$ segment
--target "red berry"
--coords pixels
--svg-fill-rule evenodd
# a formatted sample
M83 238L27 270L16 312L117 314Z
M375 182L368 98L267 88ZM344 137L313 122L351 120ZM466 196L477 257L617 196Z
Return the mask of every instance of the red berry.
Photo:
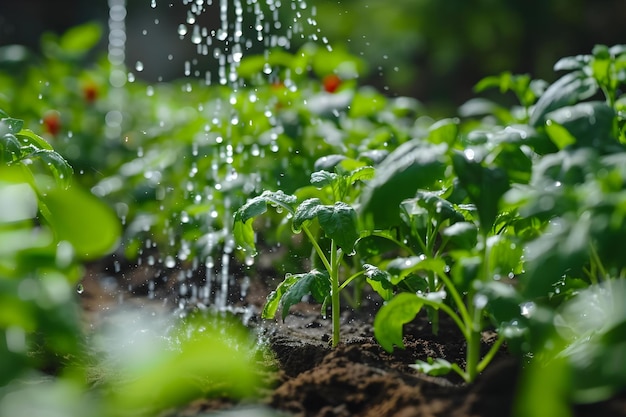
M61 122L60 113L54 110L50 110L45 113L42 120L45 131L53 136L57 136L61 129Z
M329 74L324 77L322 81L323 86L325 91L329 93L334 93L340 86L342 82L341 78L335 74Z
M87 83L89 84L84 85L82 89L83 93L83 96L86 102L90 104L94 103L98 97L99 90L98 89L97 85L93 83Z

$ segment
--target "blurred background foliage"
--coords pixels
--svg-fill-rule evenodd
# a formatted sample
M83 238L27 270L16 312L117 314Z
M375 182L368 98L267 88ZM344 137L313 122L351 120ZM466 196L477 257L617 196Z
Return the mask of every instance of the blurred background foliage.
M325 36L333 47L344 47L357 56L362 56L369 65L369 74L364 83L372 84L391 95L409 95L435 106L454 109L472 95L471 87L482 77L507 70L516 73L530 73L536 78L555 79L552 66L559 57L584 53L599 43L612 45L625 42L626 29L621 21L626 14L626 3L621 0L431 0L316 0L307 2L308 8L316 7L320 36ZM189 7L183 1L157 0L157 8L151 8L151 0L127 0L127 63L133 63L139 60L146 65L141 75L149 81L166 80L183 77L183 61L198 57L189 39L180 40L175 32L179 24L185 22ZM78 0L26 0L0 3L0 45L20 43L36 47L43 31L61 32L74 25L91 20L99 20L106 25L108 11L106 1ZM200 19L216 22L220 19L215 7L215 13L205 13ZM283 19L288 19L289 7L282 7ZM146 38L160 48L146 48ZM284 0L285 5L299 0Z

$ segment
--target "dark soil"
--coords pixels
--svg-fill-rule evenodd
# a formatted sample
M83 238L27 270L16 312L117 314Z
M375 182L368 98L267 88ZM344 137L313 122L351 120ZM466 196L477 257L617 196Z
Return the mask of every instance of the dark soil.
M253 325L267 342L272 353L270 358L264 357L261 366L275 370L266 374L266 387L258 399L243 404L221 399L200 399L183 409L166 413L167 417L229 416L254 417L287 416L310 417L408 417L412 416L489 417L504 417L512 415L520 376L523 372L520 360L502 349L487 370L472 384L464 384L458 376L432 377L421 374L409 366L419 359L441 358L464 365L465 343L455 326L443 319L438 336L434 335L425 316L420 316L405 328L405 349L397 349L392 353L385 352L375 341L372 328L373 314L367 312L367 308L359 312L344 312L342 319L342 343L335 349L330 348L330 320L321 318L318 307L303 303L296 306L284 322L259 322L258 318L252 318ZM108 288L93 278L96 274L84 281L83 303L91 321L97 320L102 311L113 309L120 298L116 284ZM571 408L572 416L626 416L626 395L620 395L606 402L588 405L576 405ZM257 309L267 293L266 287L251 285L249 298ZM483 345L486 351L495 337L491 332L484 332ZM144 297L137 298L127 294L124 298L139 305L150 302ZM152 273L134 271L133 280L138 280ZM177 304L160 301L160 309Z

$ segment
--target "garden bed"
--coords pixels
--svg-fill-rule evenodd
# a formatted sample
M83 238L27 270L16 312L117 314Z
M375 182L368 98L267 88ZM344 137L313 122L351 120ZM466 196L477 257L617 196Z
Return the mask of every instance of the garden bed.
M263 383L257 398L238 401L226 398L207 398L195 400L187 406L166 412L166 417L223 416L282 416L337 417L350 416L373 417L391 416L404 417L415 416L490 417L511 415L516 399L518 384L523 374L521 361L503 347L487 370L471 384L466 384L455 374L438 377L422 374L410 367L418 360L441 358L464 366L466 343L452 321L442 319L438 335L434 335L425 313L421 313L413 322L405 326L405 349L397 349L392 353L387 352L375 341L372 324L377 306L371 301L357 311L344 311L342 315L342 343L334 349L330 347L331 321L320 316L319 306L305 303L294 306L284 322L261 320L258 314L253 315L248 325L260 334L260 339L271 349L258 357ZM80 297L90 323L99 323L123 306L153 311L172 312L176 304L172 298L152 299L126 292L111 292L100 283L96 270L84 282L85 291ZM601 403L572 406L573 416L626 416L626 395L620 395ZM141 289L140 281L155 272L145 267L138 267L121 273L120 283L132 280ZM257 281L245 301L251 309L259 311L267 289ZM482 340L484 354L495 340L495 332L485 331Z

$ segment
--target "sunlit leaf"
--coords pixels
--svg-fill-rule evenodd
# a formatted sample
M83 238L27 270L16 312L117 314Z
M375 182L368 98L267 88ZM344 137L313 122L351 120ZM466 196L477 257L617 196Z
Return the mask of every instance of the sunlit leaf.
M427 362L419 360L414 364L409 366L414 369L425 374L435 376L441 376L446 375L452 371L452 364L444 359L439 358L433 359L429 357Z
M330 280L327 272L321 272L317 270L313 270L309 272L301 274L287 274L284 280L280 283L276 289L269 294L262 312L262 317L268 319L273 319L279 308L282 310L282 320L284 320L289 313L290 307L301 302L303 297L311 294L320 304L330 294Z
M57 240L69 242L73 247L78 257L87 260L96 259L112 251L116 246L121 233L121 224L116 214L107 206L91 194L82 190L75 185L66 189L55 187L48 189L45 194L40 194L40 199L45 207L47 214L46 219L54 231Z
M365 271L366 280L374 290L380 295L383 300L387 301L391 299L393 295L393 285L389 273L369 264L364 264L363 267Z
M596 93L598 86L595 80L589 78L581 71L576 71L564 75L558 80L549 86L545 92L539 99L535 106L530 119L530 124L535 127L544 124L548 113L562 107L567 106L586 99L592 96Z
M357 217L356 212L353 207L342 202L338 202L331 206L325 206L318 211L317 214L320 225L327 236L335 241L339 247L349 254L353 252L355 243L359 236L357 226Z
M311 181L310 179L311 184L315 186L320 189L326 186L332 186L339 176L337 174L322 170L323 171L317 171L311 174Z
M362 194L361 214L368 224L372 222L379 228L387 228L401 223L399 205L403 200L414 196L418 189L428 190L434 187L437 182L445 177L447 145L424 146L423 142L411 141L400 146L394 151L377 167L375 176L368 184Z
M459 131L459 126L460 120L456 118L450 118L448 119L443 119L437 122L430 126L428 134L428 139L430 142L435 144L444 143L451 145L456 141Z
M102 35L102 26L98 23L94 22L92 23L88 23L73 27L64 33L59 42L61 48L67 52L80 54L85 53L92 49L100 40Z
M408 323L414 320L416 316L424 305L424 301L414 294L406 293L400 293L391 300L382 306L376 315L374 322L374 331L375 337L379 344L388 352L392 352L395 344L400 348L404 348L403 337L403 326Z
M16 136L25 144L31 144L38 148L51 151L55 149L44 139L30 130L26 129L21 129Z
M478 230L475 224L468 222L458 222L442 230L442 235L449 239L449 242L453 243L455 247L466 249L470 249L475 247L477 242Z

